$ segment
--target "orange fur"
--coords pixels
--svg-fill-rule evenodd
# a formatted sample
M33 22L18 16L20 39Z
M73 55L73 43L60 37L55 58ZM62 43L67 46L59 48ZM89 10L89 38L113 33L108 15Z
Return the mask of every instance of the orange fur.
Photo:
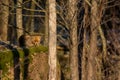
M32 45L33 44L36 46L40 44L41 38L40 36L31 36Z

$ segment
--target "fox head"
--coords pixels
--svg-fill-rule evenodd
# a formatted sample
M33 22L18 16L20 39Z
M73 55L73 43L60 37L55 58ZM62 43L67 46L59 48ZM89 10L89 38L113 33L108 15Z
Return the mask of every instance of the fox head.
M41 40L41 36L39 35L22 35L19 39L19 44L21 47L26 46L27 47L36 46L40 45Z
M32 44L36 46L40 44L41 38L41 36L31 36L31 40Z

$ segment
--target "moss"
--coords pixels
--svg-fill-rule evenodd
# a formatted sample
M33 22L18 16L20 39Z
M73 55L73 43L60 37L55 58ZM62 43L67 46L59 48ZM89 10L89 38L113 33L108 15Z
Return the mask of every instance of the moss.
M19 59L21 64L19 65L23 66L24 64L23 65L24 61L24 58L27 56L29 56L33 54L34 53L38 53L47 52L48 49L45 47L41 45L41 46L36 47L32 47L28 48L18 49L8 50L0 51L0 70L2 70L3 74L7 72L8 68L7 64L9 64L9 66L13 67L15 58L18 58L18 61Z
M28 50L30 50L30 53L34 53L34 52L38 53L43 52L47 52L48 50L49 49L43 46L39 46L37 47L32 47Z
M5 52L0 52L0 69L3 70L3 74L5 70L6 73L7 69L7 63L9 63L11 67L12 65L13 67L13 60L12 62L13 56L12 51L3 51Z

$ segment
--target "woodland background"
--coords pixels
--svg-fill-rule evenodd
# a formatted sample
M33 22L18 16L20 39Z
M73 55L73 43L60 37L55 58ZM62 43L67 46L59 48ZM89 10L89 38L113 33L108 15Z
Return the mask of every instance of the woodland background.
M0 0L0 79L3 80L120 80L120 0ZM41 39L38 46L35 45L28 47L28 45L20 46L19 39L22 35L26 35L26 34L33 38L36 35L42 38ZM27 42L32 40L23 38L23 43Z

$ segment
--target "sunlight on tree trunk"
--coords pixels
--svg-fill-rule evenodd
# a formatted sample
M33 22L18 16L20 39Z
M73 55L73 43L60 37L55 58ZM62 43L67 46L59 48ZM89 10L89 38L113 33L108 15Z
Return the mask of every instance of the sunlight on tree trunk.
M49 2L49 56L48 60L49 64L49 80L57 80L57 76L56 78L57 74L57 63L56 48L56 40L57 36L56 29L56 1L54 0L48 0Z
M1 3L4 4L4 5L1 5L0 12L1 10L0 14L1 12L0 19L0 39L4 41L7 41L7 36L8 32L7 34L8 26L8 20L9 12L9 8L10 7L6 6L5 5L9 5L9 0L2 0Z
M17 3L16 15L16 19L17 29L17 40L23 33L23 28L22 15L22 0L18 0Z

